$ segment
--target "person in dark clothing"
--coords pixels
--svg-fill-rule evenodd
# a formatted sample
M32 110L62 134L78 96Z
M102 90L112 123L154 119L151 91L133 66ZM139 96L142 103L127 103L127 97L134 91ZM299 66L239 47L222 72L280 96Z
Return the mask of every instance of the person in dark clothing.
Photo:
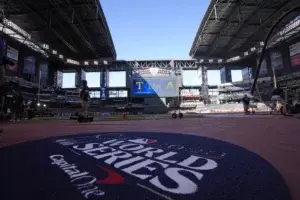
M3 34L1 32L0 34L0 115L3 115L4 106L6 93L5 86L5 67L7 64L12 65L14 64L6 57L6 53L7 47L5 39ZM0 21L1 24L3 21L3 16L1 16ZM3 132L3 129L0 129L0 133Z
M242 101L244 109L244 113L246 114L250 113L249 112L250 99L247 95L244 95L243 99L242 97Z
M276 110L276 107L277 103L282 103L283 99L282 98L284 92L280 85L278 85L272 92L272 98L271 96L272 106L273 110Z
M12 108L13 114L12 121L18 120L16 121L20 120L21 116L21 115L24 111L23 101L23 97L20 91L19 85L16 85L13 92L13 97Z
M81 106L83 110L85 118L86 117L88 117L88 113L89 101L90 98L88 84L87 86L87 82L86 80L82 80L82 87L80 92Z

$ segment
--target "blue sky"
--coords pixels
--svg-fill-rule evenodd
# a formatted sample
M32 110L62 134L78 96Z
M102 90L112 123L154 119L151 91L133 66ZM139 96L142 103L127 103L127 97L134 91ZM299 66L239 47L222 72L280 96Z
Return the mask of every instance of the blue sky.
M117 53L117 58L121 60L145 60L168 59L190 59L189 52L197 31L210 2L209 0L140 0L100 0L101 4L107 20ZM182 81L188 85L199 85L201 81L196 73L188 73L188 71ZM220 71L208 71L208 80L210 85L215 85L220 83ZM115 82L115 85L122 85L123 79L110 77L110 81ZM241 77L241 71L233 73L232 78L238 81ZM92 80L99 79L90 77L90 85L95 85ZM70 81L63 81L71 83Z
M135 60L133 59L141 60L145 59L149 60L162 59L189 59L189 51L201 21L205 13L210 1L206 0L144 0L140 1L136 0L101 0L101 4L103 9L111 32L118 56L118 59Z

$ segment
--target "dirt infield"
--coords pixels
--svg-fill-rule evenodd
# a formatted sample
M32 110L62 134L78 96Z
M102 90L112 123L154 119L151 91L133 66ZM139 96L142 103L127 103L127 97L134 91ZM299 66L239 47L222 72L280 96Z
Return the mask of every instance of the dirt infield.
M300 123L299 119L277 116L256 116L248 117L212 116L201 118L189 118L178 120L167 119L153 120L123 121L102 121L89 124L80 124L75 121L48 123L42 123L3 124L4 133L0 134L0 147L3 147L27 141L37 140L39 139L67 135L73 135L83 133L99 133L132 131L165 132L198 135L226 141L243 147L258 154L272 164L282 175L290 189L293 199L300 199L300 193L299 189L300 177L298 170L300 166Z

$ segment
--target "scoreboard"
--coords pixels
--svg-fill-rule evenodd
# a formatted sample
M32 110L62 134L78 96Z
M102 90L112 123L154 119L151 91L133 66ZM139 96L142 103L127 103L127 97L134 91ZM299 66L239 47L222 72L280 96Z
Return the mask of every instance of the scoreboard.
M178 78L175 74L173 70L154 67L151 68L136 70L133 73L131 77L131 95L134 97L151 97L155 96L164 97L174 97L178 96L179 89L178 84Z
M155 95L162 97L173 97L178 96L178 92L177 77L173 76L168 76L170 77L163 76L165 77L152 77L138 78L132 79L132 96L157 96Z

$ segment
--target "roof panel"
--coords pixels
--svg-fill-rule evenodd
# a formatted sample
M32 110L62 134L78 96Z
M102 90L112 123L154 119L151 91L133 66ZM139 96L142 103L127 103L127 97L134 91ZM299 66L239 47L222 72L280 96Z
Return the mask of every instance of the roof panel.
M216 1L212 1L199 28L192 47L190 53L191 56L196 57L201 56L205 57L214 56L212 57L225 56L227 57L236 56L232 54L238 52L243 53L245 49L252 45L260 39L265 38L265 31L270 29L271 25L277 17L284 13L283 12L300 3L298 0L241 0L231 4L231 11L226 18L223 14L218 26L215 26L216 23L206 19L212 16L213 8L219 3ZM213 41L209 40L209 51L201 51L201 43L205 42L206 46L208 43L203 40L199 40L199 38L206 38L202 36L207 33L206 29L214 30L217 35ZM224 48L224 52L220 51L220 46L224 46L228 42L227 48ZM225 37L223 36L231 36L231 38ZM204 52L204 54L200 54L199 52ZM229 52L228 49L232 49ZM286 21L283 26L287 23Z
M103 57L110 57L115 58L116 56L114 45L99 1L91 0L21 0L9 0L10 6L5 6L0 4L2 8L5 8L6 19L7 18L22 28L38 39L43 43L48 43L53 48L65 55L71 58L92 59ZM51 44L54 40L55 42Z

